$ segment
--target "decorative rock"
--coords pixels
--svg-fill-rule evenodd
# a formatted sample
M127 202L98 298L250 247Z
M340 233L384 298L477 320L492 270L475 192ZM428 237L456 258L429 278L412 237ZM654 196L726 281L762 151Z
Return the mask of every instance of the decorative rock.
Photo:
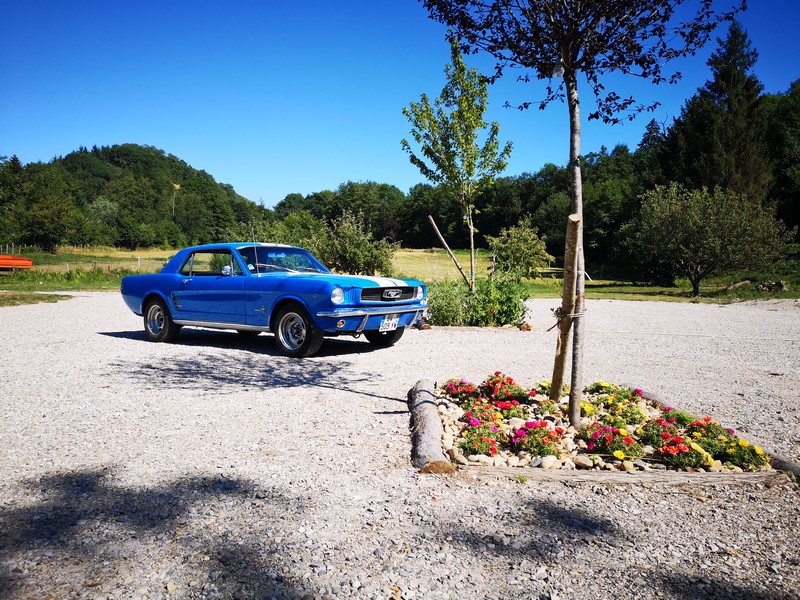
M542 468L547 469L557 469L561 467L561 463L557 457L551 455L547 455L541 458L541 464Z
M622 462L622 466L625 471L629 473L633 473L637 472L637 470L632 461L626 460Z
M570 459L568 458L562 461L562 468L569 470L573 470L576 468L576 464Z
M522 428L525 424L525 419L520 418L516 417L512 417L514 418L509 419L508 424L512 430L516 430Z
M519 458L515 456L508 456L506 460L508 466L513 467L519 466L520 462Z
M594 467L594 463L588 456L579 454L572 459L572 461L577 468L582 469L590 469Z
M530 459L530 466L533 467L537 467L541 465L542 463L542 458L537 456Z

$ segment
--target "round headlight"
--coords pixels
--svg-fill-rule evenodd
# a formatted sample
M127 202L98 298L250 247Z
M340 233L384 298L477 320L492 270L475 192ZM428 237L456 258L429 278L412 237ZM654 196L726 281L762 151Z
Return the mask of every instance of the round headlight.
M342 288L337 287L332 290L331 295L331 301L335 304L342 304L344 301L344 292Z
M416 299L421 301L424 297L424 291L422 286L417 286L416 291Z

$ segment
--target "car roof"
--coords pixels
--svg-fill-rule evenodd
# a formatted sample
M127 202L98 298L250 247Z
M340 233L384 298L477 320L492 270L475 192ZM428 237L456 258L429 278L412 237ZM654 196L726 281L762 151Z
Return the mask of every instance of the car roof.
M281 248L298 248L300 247L284 244L273 243L251 242L232 242L205 244L186 248L186 250L192 251L201 250L224 249L237 249L245 247Z

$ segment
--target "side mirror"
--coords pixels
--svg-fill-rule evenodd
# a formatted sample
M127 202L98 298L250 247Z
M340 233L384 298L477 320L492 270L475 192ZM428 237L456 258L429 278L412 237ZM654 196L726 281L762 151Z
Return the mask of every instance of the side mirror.
M226 265L222 267L222 275L225 276L231 276L232 274L232 269L230 265Z

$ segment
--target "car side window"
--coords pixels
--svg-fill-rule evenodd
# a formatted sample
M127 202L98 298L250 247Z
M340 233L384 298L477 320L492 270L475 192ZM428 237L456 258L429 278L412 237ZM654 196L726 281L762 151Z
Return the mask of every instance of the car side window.
M199 251L191 253L180 270L180 275L191 276L223 276L223 267L230 267L232 275L241 275L242 271L237 261L234 260L230 251L222 250L216 250L212 251Z

